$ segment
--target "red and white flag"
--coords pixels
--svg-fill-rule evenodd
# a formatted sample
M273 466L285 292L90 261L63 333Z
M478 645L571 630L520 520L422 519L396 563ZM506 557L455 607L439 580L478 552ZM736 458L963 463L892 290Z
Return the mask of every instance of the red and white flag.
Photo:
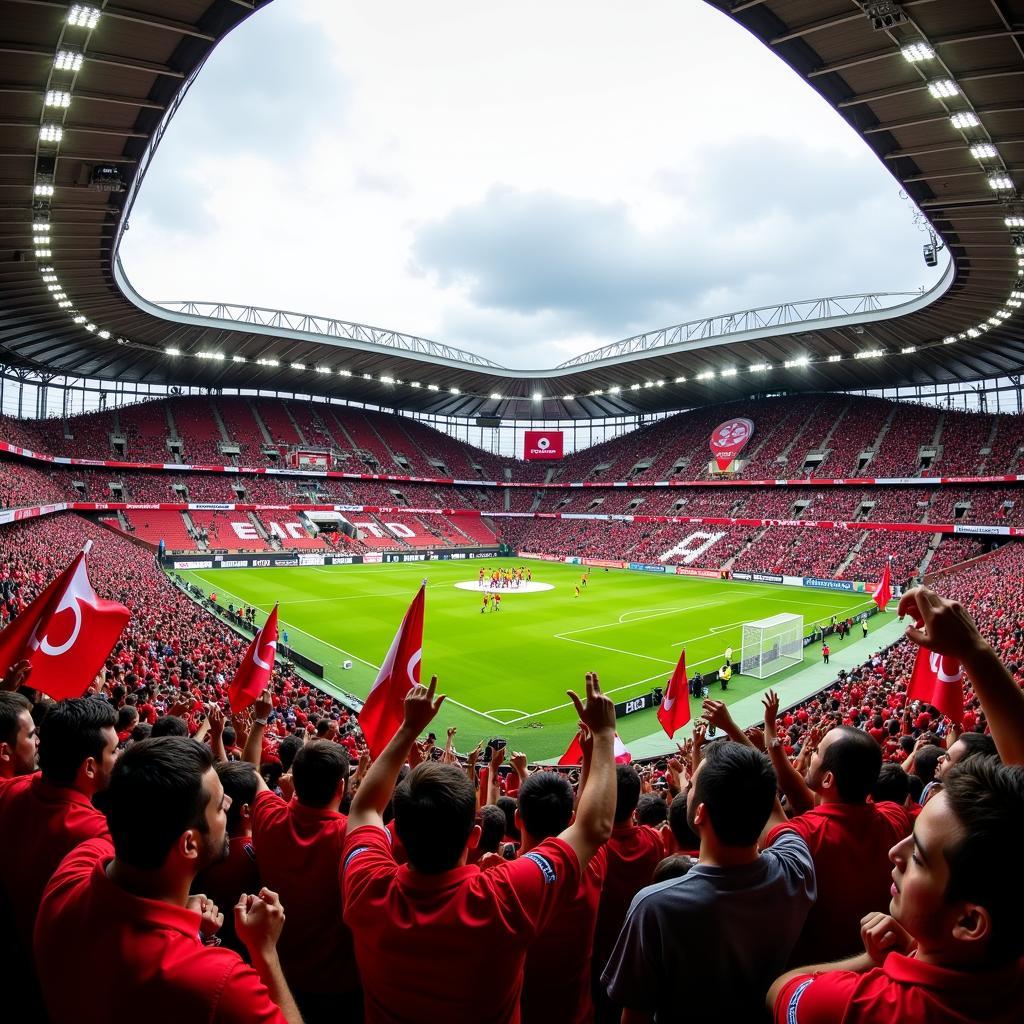
M689 690L685 661L685 647L681 652L679 660L668 683L657 713L658 719L668 736L672 738L678 729L690 721Z
M130 618L129 609L120 603L99 598L88 581L86 559L90 543L62 573L51 582L35 600L0 633L0 672L24 658L32 664L30 685L57 700L81 696L101 668Z
M907 693L908 700L920 700L934 707L958 726L962 724L964 712L964 670L961 664L954 659L944 656L921 647L918 651Z
M270 683L275 660L278 637L278 607L276 603L267 620L250 644L233 679L229 685L229 702L233 711L241 711L251 705L260 695Z
M412 686L419 683L423 641L425 586L421 585L403 620L380 669L376 680L364 703L358 719L372 757L376 759L394 736L404 719L404 699Z
M884 610L886 606L892 597L891 578L891 563L887 560L883 575L874 592L873 599L880 610Z
M583 764L583 752L578 732L574 737L569 746L558 762L558 766L573 766ZM629 764L632 760L632 756L617 733L614 735L614 748L615 762L619 764Z

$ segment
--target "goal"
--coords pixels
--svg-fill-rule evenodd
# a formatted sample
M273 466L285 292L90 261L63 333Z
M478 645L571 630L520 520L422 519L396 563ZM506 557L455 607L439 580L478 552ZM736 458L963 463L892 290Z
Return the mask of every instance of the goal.
M782 613L768 618L743 624L740 673L764 679L803 661L803 615Z

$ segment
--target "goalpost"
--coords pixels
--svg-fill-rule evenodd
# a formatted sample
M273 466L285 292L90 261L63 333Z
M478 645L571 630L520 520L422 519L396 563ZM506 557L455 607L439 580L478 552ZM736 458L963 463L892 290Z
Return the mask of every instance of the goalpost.
M743 624L740 670L742 674L762 679L802 662L804 653L803 640L804 619L802 615L784 613L764 619Z

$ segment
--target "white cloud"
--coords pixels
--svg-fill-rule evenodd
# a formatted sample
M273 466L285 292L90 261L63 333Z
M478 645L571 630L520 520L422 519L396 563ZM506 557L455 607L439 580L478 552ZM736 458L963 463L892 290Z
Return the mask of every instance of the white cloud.
M514 366L547 365L627 334L754 304L865 290L906 290L933 281L920 260L921 237L897 186L853 131L782 63L738 27L702 3L654 0L638 5L570 0L554 5L527 0L513 7L443 0L426 4L296 0L258 12L215 51L171 127L132 217L122 252L130 278L146 296L239 302L331 315L436 338Z

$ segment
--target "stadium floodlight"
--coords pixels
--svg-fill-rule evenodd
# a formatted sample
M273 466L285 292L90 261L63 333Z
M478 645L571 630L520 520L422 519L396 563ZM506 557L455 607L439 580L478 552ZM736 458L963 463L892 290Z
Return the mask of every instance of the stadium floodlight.
M617 395L621 393L621 386L617 385L609 387L608 392L610 394Z
M901 354L907 355L915 353L917 351L916 346L906 346L901 349Z
M762 362L753 364L748 368L752 372L765 372L771 369L770 363Z
M181 352L179 348L173 347L166 347L165 350L165 354L172 356L180 356Z
M56 282L58 279L56 274L48 273L43 273L42 278L43 282Z
M73 323L80 325L86 323L87 318L83 315L79 314L73 317Z
M38 246L45 246L50 244L51 240L49 236L44 234L33 236L33 245Z
M1007 228L1024 228L1024 216L1012 215L1005 218L1004 222Z
M395 378L389 375L381 375L379 379L381 383L387 384L391 385L395 383Z
M99 9L89 5L73 4L70 9L67 16L67 23L73 26L85 28L90 31L95 27L99 19L101 13Z
M871 349L869 350L863 350L855 353L855 359L862 359L877 358L882 356L886 353L881 349Z
M35 251L36 258L48 258L52 257L52 250L48 248L37 248Z
M86 323L84 329L88 332L93 334L96 330L96 324L89 322L91 323Z
M352 377L352 371L342 369L337 371L338 375L344 377Z
M51 226L48 221L35 221L32 225L32 230L35 232L48 232L51 230Z
M1004 308L997 311L996 316L1002 319L1006 319L1013 315L1009 310Z
M66 49L57 50L54 60L54 66L55 70L76 72L80 70L83 62L83 54L78 51Z
M44 106L63 109L70 107L71 97L70 92L63 90L49 90L45 93L44 100Z
M422 384L418 381L410 381L409 384L410 387L416 389L420 389Z
M958 95L960 90L956 82L951 79L943 78L928 83L928 89L931 95L936 99L949 98Z
M915 63L934 58L935 54L931 47L924 43L916 42L903 46L900 52L906 61L910 63Z
M832 354L828 356L827 362L831 363L835 363L841 361L842 357L840 354Z
M650 388L654 387L654 382L652 381L648 381L644 383L644 387L646 388Z
M326 366L316 366L316 372L327 375L331 374L331 368Z
M720 372L720 376L725 377L733 377L737 375L737 369L734 367L725 367Z
M40 141L50 143L57 143L61 141L63 136L63 129L60 125L52 124L45 124L40 127L39 134Z
M1019 256L1024 256L1024 246L1019 246L1019 245L1015 247L1015 254Z
M977 338L979 335L979 331L975 328L970 328L965 332L969 338Z
M457 395L461 394L461 390L456 387L449 388L449 393L453 395Z
M742 674L762 679L801 663L804 657L803 630L803 615L783 613L758 621L743 623L740 668Z
M574 400L575 396L571 394L567 394L562 396L562 401L569 402Z
M109 339L111 335L109 330L104 329L98 332L98 336L100 339L107 340Z
M957 336L952 335L944 338L942 343L946 345L956 343L958 339Z
M541 392L535 391L532 395L532 401L538 402L543 400L543 396Z
M603 389L594 389L589 393L592 397L596 396L600 396L604 394Z
M307 369L306 365L302 363L298 362L291 362L290 365L291 369L298 371L303 371Z
M1014 309L1020 308L1022 306L1022 302L1019 300L1014 300L1012 299L1007 301L1007 306Z
M59 284L48 284L47 287L48 291L56 292L61 290Z
M809 356L804 355L785 361L784 364L784 368L805 367L809 364Z
M64 309L70 308L72 304L70 301L65 298L59 301L58 304L59 308Z
M239 355L232 355L232 362L237 363L245 363L247 359L243 356Z
M629 390L634 391L640 390L641 386L639 383L634 383L630 385Z
M687 382L687 378L684 376L679 376L675 378L674 383L678 384L682 384Z
M52 197L54 194L54 187L52 184L40 182L40 183L35 184L33 192L36 197Z
M665 380L663 379L658 379L654 382L656 387L663 387L665 384Z
M996 316L992 316L988 318L987 323L993 326L1000 326L1002 321Z
M50 274L55 272L55 268L51 265L45 265L39 268L41 273L46 274Z
M1010 293L1012 298L1017 299L1024 299L1024 291L1015 290Z
M499 401L503 398L499 393L491 393L488 398L493 401Z
M980 160L982 159L993 158L997 156L997 151L995 146L989 143L978 143L970 147L969 152L975 158Z
M435 392L439 391L439 389L438 385L434 384L428 384L428 390Z
M987 180L990 188L997 191L1012 191L1014 188L1013 180L1005 172L996 172L989 175Z
M979 117L972 111L963 111L952 114L950 118L951 123L954 128L961 129L977 127L980 123Z
M698 373L695 379L699 381L707 380L712 378L716 375L713 370L705 370Z

